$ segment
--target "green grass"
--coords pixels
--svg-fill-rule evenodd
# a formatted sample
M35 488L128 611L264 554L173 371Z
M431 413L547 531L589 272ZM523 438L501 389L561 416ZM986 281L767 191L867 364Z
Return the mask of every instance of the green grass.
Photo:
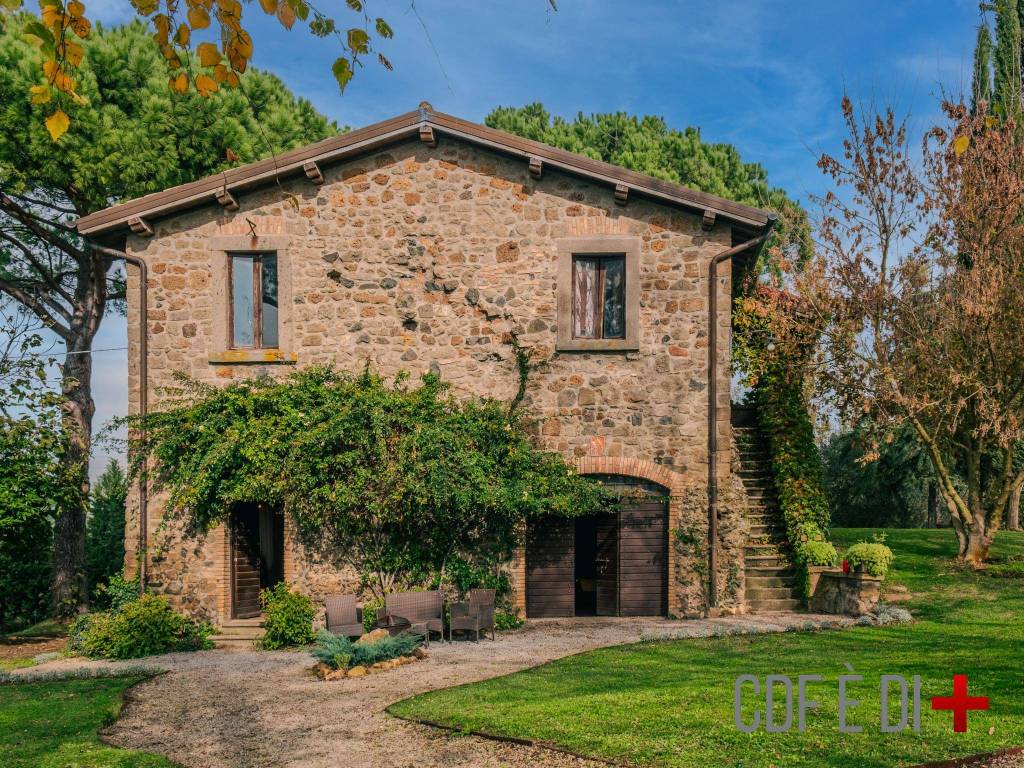
M18 638L33 637L63 637L67 635L67 626L64 624L54 619L45 619L31 626L12 632L4 634L0 634L0 638L14 640Z
M142 677L118 677L0 685L0 763L6 768L167 768L173 768L176 764L162 757L108 746L99 741L97 731L115 721L120 711L123 691Z
M574 656L509 676L421 695L395 704L390 710L399 716L430 720L463 729L551 742L584 754L643 765L718 767L818 766L857 767L905 766L1024 744L1024 582L965 570L954 564L955 542L951 531L889 530L887 541L897 555L888 582L905 584L914 598L903 604L919 619L914 624L755 636L737 636L620 646ZM733 724L733 684L740 674L788 674L821 674L825 682L810 685L807 697L821 701L821 709L809 713L806 732L743 734ZM921 733L880 734L879 678L881 674L922 676ZM953 734L951 713L929 711L930 696L951 694L953 673L967 673L971 695L990 696L990 711L970 714L967 734ZM865 727L861 734L838 732L838 677L845 673L846 662L865 680L850 687L849 695L862 701L851 713L850 722ZM1000 533L994 553L1004 560L1024 557L1024 534ZM847 546L873 533L865 530L837 530L832 533L838 545ZM749 703L744 710L748 723L753 711Z

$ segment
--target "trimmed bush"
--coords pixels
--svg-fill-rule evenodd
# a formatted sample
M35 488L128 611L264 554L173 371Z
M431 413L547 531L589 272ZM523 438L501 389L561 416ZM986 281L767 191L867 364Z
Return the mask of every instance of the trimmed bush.
M496 631L502 631L518 629L524 625L524 621L518 614L518 612L511 612L500 610L496 610L494 616L494 623Z
M345 669L357 666L369 666L375 663L411 654L422 642L422 636L410 633L405 633L385 638L373 643L363 643L353 642L347 638L337 636L325 630L321 630L317 635L317 644L312 651L313 657L335 669Z
M316 612L311 599L305 595L296 591L292 591L287 583L281 582L272 588L263 590L260 594L260 601L265 614L264 625L265 633L260 642L260 647L268 650L286 647L306 645L315 639L312 624Z
M860 567L870 575L880 578L884 578L888 571L894 559L894 554L886 545L876 542L860 542L853 545L844 553L844 557L852 568Z
M213 647L209 640L212 629L209 625L198 623L174 611L169 602L163 597L148 594L124 604L117 610L88 614L75 621L69 631L69 648L91 658L126 659L178 651L190 651Z
M800 547L801 553L801 558L806 565L811 566L834 566L838 561L838 554L833 544L826 541L812 540L804 542Z

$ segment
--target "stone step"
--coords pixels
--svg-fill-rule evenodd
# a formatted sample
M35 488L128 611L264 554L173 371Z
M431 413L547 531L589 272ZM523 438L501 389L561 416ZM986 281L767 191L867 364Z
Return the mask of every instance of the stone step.
M802 609L801 601L795 598L781 598L779 599L771 599L752 601L748 601L748 607L751 613L778 611L794 611Z
M791 565L788 563L782 566L772 566L748 565L745 569L745 574L748 579L753 578L795 578L796 574Z
M791 587L752 587L748 584L746 588L745 596L748 603L759 603L772 600L784 600L793 599L793 591Z
M221 628L248 627L261 627L264 620L264 616L257 616L252 618L232 619L226 620L221 624Z
M254 640L250 638L236 638L217 635L211 638L215 649L220 650L247 651L255 650L256 646Z
M795 575L753 575L746 574L745 581L748 591L752 588L758 589L763 588L779 588L777 587L793 588L796 583L796 579Z
M792 566L785 557L778 554L762 555L749 553L745 555L745 566L748 571L755 568L790 569Z

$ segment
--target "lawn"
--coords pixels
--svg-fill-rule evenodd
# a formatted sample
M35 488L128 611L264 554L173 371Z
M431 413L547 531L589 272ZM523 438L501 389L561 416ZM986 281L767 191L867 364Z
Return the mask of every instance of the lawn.
M579 753L641 765L718 767L819 766L904 766L1024 744L1024 581L962 570L952 561L956 544L951 531L889 530L887 542L897 555L888 581L905 585L914 597L904 604L918 620L912 624L758 636L737 636L620 646L574 656L513 675L421 695L395 704L390 711L402 717L419 718L470 730L555 743ZM733 687L736 676L790 675L819 674L825 679L808 687L808 698L820 701L820 709L808 713L806 732L742 734L733 723ZM921 732L880 733L880 676L886 674L922 677ZM970 694L990 696L990 711L970 713L968 733L953 733L951 712L930 712L929 697L951 695L953 673L968 674ZM847 673L846 663L864 680L849 687L848 697L860 700L847 720L864 728L862 733L840 733L838 727L838 677ZM1000 533L994 553L1002 560L1024 560L1024 534ZM870 535L870 530L839 530L832 532L837 544L847 545ZM751 722L756 701L749 686L743 720Z
M33 666L35 656L43 653L64 650L67 627L59 622L47 619L23 630L0 635L0 671L4 671Z
M176 764L162 757L107 746L100 741L97 734L99 730L115 721L120 711L123 691L141 678L129 677L84 679L20 684L0 684L0 763L6 768L142 768L174 768Z

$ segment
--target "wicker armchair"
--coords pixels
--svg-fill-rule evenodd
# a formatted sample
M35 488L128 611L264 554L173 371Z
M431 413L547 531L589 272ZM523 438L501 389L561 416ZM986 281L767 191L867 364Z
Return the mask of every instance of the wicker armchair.
M387 613L407 619L411 624L410 631L424 635L425 645L429 646L430 632L438 632L444 640L443 600L440 591L422 591L420 592L407 592L387 595L385 599L385 609Z
M495 602L495 589L471 589L468 594L468 599L463 602L452 603L450 607L449 638L450 642L454 631L459 630L471 631L475 633L475 640L479 641L481 632L490 629L492 642L495 638L494 620Z
M361 611L356 604L356 596L348 594L330 595L325 598L326 620L327 630L333 634L346 637L360 636L364 633Z

